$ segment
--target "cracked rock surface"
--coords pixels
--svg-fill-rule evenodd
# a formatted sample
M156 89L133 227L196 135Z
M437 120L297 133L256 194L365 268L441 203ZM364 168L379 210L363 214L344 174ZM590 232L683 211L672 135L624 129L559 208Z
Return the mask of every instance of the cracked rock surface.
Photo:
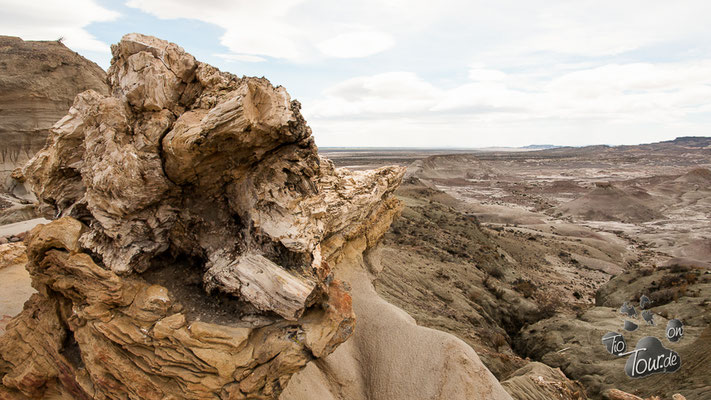
M28 262L33 287L37 290L0 339L0 398L131 399L277 398L292 376L313 359L325 357L353 334L355 319L348 291L330 269L358 255L343 251L354 241L373 248L399 210L399 203L392 195L405 170L393 167L356 172L335 168L330 161L319 156L308 126L284 88L272 86L266 79L236 77L199 62L177 45L141 34L129 34L112 47L113 59L108 73L109 97L91 90L78 94L69 113L52 127L46 146L22 170L51 223L36 227L26 239Z

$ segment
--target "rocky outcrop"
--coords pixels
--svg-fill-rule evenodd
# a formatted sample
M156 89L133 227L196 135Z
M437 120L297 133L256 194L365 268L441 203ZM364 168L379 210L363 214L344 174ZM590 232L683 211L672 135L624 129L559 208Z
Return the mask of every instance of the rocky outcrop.
M53 124L66 114L77 94L88 89L92 89L104 95L109 92L105 80L106 74L99 66L75 53L58 41L25 41L16 37L0 36L0 137L2 141L0 148L1 161L0 170L0 183L5 190L9 189L11 185L10 175L15 168L23 166L33 155L43 147L50 128Z
M515 400L546 400L550 399L569 400L583 400L587 399L584 388L578 382L572 381L565 376L561 370L552 368L542 363L536 362L531 362L513 373L506 381L502 382L502 384Z
M46 216L57 220L35 228L27 238L28 269L37 292L26 304L23 312L8 324L6 334L0 338L0 398L194 399L276 398L293 375L312 360L325 357L352 335L356 323L348 291L331 270L359 255L348 251L356 241L361 251L376 244L400 208L392 194L405 172L399 167L357 172L334 168L330 161L319 157L311 133L299 111L299 103L290 99L284 88L272 86L266 79L238 78L197 61L177 45L144 35L128 34L112 50L114 56L109 71L110 96L90 90L79 94L68 114L51 129L47 144L23 170Z
M474 350L461 340L447 333L417 325L414 319L402 310L382 299L375 290L371 281L379 267L373 264L379 261L369 250L364 259L361 255L367 246L366 240L354 240L345 247L346 261L338 264L334 271L336 276L349 284L353 298L353 306L358 318L358 324L353 336L330 355L307 365L305 369L296 374L283 394L280 400L372 400L417 399L467 400L471 399L510 400L510 396L481 361Z

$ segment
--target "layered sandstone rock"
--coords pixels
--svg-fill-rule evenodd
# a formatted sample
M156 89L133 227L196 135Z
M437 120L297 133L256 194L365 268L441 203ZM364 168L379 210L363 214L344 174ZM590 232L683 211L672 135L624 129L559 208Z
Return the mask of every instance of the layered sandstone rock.
M75 53L57 41L25 41L16 37L0 36L0 139L0 153L1 157L0 172L0 183L5 189L9 189L11 173L14 169L23 165L38 151L43 147L50 127L67 113L76 95L80 92L91 89L105 95L109 92L105 80L106 74L99 66Z
M404 174L400 167L357 172L334 168L331 162L318 156L311 132L284 88L272 86L266 79L238 78L197 61L175 44L131 33L112 49L114 56L109 73L110 97L91 90L78 94L69 113L52 128L47 144L23 170L46 216L57 220L34 229L26 240L32 284L38 290L0 339L0 398L62 398L131 399L277 398L292 375L313 359L325 357L353 333L355 321L350 295L330 269L358 255L344 251L355 241L372 248L400 209L392 194Z

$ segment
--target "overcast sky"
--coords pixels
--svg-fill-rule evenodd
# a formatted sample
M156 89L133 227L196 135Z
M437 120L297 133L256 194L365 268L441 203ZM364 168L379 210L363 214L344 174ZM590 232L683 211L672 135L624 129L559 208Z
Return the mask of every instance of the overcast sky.
M711 1L553 0L548 1L370 0L348 1L314 0L150 0L112 1L88 0L0 0L0 34L52 41L62 36L66 45L107 69L110 59L109 45L128 32L140 32L176 42L200 60L239 75L267 76L275 85L284 85L292 97L299 100L319 146L426 147L474 147L549 144L567 145L648 143L683 136L711 136Z

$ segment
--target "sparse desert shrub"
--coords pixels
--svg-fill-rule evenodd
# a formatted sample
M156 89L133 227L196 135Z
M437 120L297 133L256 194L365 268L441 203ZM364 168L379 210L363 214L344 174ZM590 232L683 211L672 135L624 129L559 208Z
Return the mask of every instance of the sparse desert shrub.
M467 316L467 318L468 322L473 326L476 327L481 325L480 321L474 316L472 315Z
M695 271L684 272L673 275L666 275L661 278L658 284L656 282L652 282L653 286L649 289L650 293L649 296L655 306L663 305L679 299L687 294L689 286L695 284L698 280L699 274Z
M577 305L573 305L572 310L575 311L577 320L578 319L582 319L583 316L587 310L587 308L583 306L581 307L582 306L575 304Z
M465 291L467 287L467 285L463 282L459 280L455 280L453 284L456 288L462 291Z
M524 297L529 298L533 296L536 292L537 288L534 283L529 280L526 280L519 278L513 282L513 289L521 293Z
M660 289L684 286L696 283L698 279L698 274L695 272L689 272L676 275L666 275L660 279L659 286Z
M658 306L670 303L678 298L676 295L676 290L670 288L668 289L664 289L656 291L650 294L649 297L652 302L653 306Z
M554 316L562 304L561 300L559 296L553 292L549 291L543 291L539 292L537 297L539 308L539 315L540 319L545 319Z
M478 291L472 288L467 293L467 297L471 302L476 303L477 303L480 297Z
M646 269L641 269L639 272L641 276L645 277L647 276L651 276L653 273L654 272L653 269L649 268L644 268Z
M436 275L437 278L443 280L449 280L450 278L450 276L441 268L437 270Z
M696 283L698 279L699 275L699 274L695 272L691 272L689 273L688 273L683 276L686 281L689 285L692 285Z
M487 290L491 293L498 299L502 299L505 293L503 289L497 286L496 285L491 278L491 275L487 274L483 280L482 283Z
M669 267L669 271L673 273L679 273L688 272L692 270L690 266L675 264Z
M504 275L503 271L500 266L496 265L488 265L483 268L486 273L492 277L501 280L504 276Z
M502 346L507 345L508 343L505 336L499 332L492 332L489 338L489 340L493 348L497 350Z

